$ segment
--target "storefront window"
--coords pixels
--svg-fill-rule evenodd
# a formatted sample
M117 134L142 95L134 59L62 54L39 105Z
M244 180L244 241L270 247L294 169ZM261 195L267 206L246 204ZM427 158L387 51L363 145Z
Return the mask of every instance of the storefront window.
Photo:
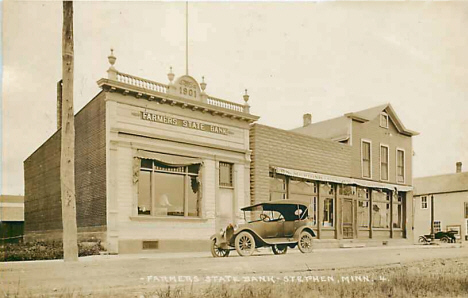
M199 182L198 177L200 165L180 166L170 166L155 161L142 159L141 163L141 167L139 179L138 210L138 215L169 216L199 216Z
M390 228L390 205L389 200L390 198L387 192L382 191L378 192L379 191L373 191L372 218L373 216L373 228Z
M358 208L357 212L358 222L358 226L362 228L368 228L369 226L369 218L370 220L369 213L369 202L367 201L358 201Z
M323 220L322 225L325 227L333 227L334 215L334 199L332 198L325 198L324 201L324 209Z
M270 201L272 201L286 199L286 192L287 194L286 187L286 181L285 176L281 175L275 175L274 173L270 172Z

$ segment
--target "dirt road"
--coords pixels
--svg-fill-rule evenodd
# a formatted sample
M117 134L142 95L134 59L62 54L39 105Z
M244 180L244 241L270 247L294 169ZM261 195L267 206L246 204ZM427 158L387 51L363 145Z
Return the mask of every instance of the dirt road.
M103 256L82 257L78 263L65 263L61 260L45 261L0 263L0 287L4 293L12 295L17 293L26 295L37 294L68 293L76 291L83 293L98 293L104 291L126 290L150 288L158 285L165 285L164 279L178 278L177 282L190 282L195 278L202 279L208 276L216 278L231 276L265 276L310 273L318 273L336 269L393 266L417 261L435 259L462 258L468 259L468 247L443 247L416 246L410 247L361 248L351 249L322 249L310 254L302 254L295 250L291 250L285 255L274 256L270 250L261 250L251 257L239 257L234 250L229 258L214 258L208 253L188 253Z

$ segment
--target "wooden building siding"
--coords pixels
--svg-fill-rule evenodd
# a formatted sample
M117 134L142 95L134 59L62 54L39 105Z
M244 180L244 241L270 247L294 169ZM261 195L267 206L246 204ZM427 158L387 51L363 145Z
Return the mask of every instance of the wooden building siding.
M372 175L371 180L397 184L412 185L412 141L411 137L399 133L393 122L389 118L389 125L388 129L380 127L380 117L377 117L370 121L363 123L353 120L352 124L352 171L351 173L353 178L366 179L370 179L362 177L361 154L361 140L371 140L371 151L372 161L371 159ZM380 144L389 146L389 180L380 180ZM396 148L402 148L405 152L405 183L397 183L396 178Z
M270 167L275 166L283 167L312 172L346 177L350 177L351 173L351 147L347 145L332 141L318 138L311 137L296 133L266 126L258 124L253 124L250 130L250 149L252 150L251 163L251 181L250 185L251 193L251 203L265 202L269 200L269 175Z

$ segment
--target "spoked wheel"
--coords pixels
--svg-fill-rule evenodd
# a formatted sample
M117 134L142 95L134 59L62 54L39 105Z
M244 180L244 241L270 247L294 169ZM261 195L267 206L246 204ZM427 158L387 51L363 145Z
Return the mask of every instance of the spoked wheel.
M312 252L313 246L313 237L310 233L306 231L302 231L299 236L298 243L299 250L303 253L308 253Z
M285 254L287 252L288 246L286 245L273 245L272 248L274 254L277 255Z
M420 236L418 240L418 241L420 244L424 244L428 243L428 241L425 237L421 236Z
M228 257L230 252L231 251L227 249L223 249L218 246L217 247L216 240L217 239L213 239L211 246L211 252L213 257Z
M236 250L240 256L251 256L253 253L255 249L255 240L251 233L245 232L241 232L236 236L235 241L235 246Z
M446 243L450 243L450 241L451 241L449 237L444 236L444 237L441 238L441 242Z

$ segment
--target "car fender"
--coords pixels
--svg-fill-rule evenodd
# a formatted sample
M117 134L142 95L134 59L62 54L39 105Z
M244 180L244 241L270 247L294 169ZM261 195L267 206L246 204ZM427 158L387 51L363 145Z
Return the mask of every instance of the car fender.
M211 241L216 240L216 244L220 244L221 242L225 242L222 240L224 240L220 233L215 233L217 234L212 235L210 238Z
M245 231L250 233L254 236L255 242L256 240L257 245L260 244L266 243L264 239L256 232L254 230L247 228L249 227L244 227L237 230L236 230L232 238L233 242L234 241L238 234Z
M314 237L316 237L316 233L315 232L312 228L313 227L307 226L303 226L296 230L296 231L293 237L296 240L298 240L300 233L305 230L309 232Z

